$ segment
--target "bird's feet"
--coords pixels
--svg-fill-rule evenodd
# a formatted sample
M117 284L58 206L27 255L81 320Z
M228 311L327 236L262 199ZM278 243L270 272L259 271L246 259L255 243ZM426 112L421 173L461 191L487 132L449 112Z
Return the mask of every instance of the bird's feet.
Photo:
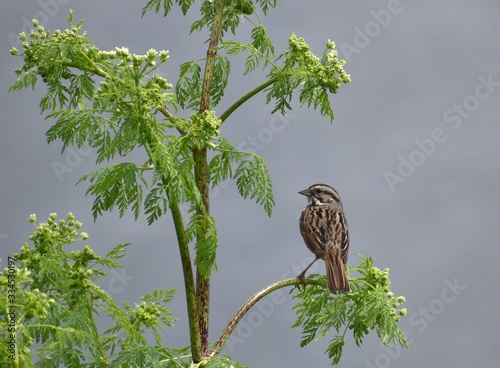
M302 286L303 286L305 290L307 283L305 275L305 271L307 270L305 270L296 277L302 282ZM296 287L300 290L301 290L301 286L300 284Z

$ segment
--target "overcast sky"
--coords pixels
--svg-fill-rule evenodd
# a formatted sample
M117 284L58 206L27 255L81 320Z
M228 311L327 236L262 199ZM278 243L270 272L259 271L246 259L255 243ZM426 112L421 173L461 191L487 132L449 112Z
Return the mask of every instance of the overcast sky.
M376 336L370 336L361 350L348 338L340 367L490 367L498 364L499 257L498 230L500 199L500 127L498 115L500 102L500 3L495 0L464 1L359 0L284 1L264 22L279 51L285 47L290 30L305 38L315 52L321 54L328 38L335 41L353 81L332 98L336 118L332 125L313 109L297 108L285 118L269 114L272 107L264 107L262 95L253 99L226 122L220 132L237 145L254 146L268 165L275 189L276 209L270 219L258 205L240 198L233 182L213 191L212 208L219 226L218 273L213 276L210 338L214 341L231 316L248 297L270 283L296 274L311 257L298 232L298 218L306 200L296 192L320 181L333 185L342 197L351 232L350 264L359 264L358 253L374 257L378 268L390 267L394 293L406 296L408 315L401 324L411 342L408 350L382 348ZM61 155L59 141L47 146L44 134L51 124L41 116L38 105L44 89L41 83L35 91L6 94L22 61L9 55L18 35L35 16L49 30L66 27L67 11L75 8L75 20L85 19L89 38L104 50L125 46L137 54L152 48L170 50L171 59L160 72L175 84L180 62L205 56L206 32L188 37L188 27L198 14L196 6L186 19L177 12L168 19L152 14L139 18L145 1L118 0L100 1L43 0L10 2L2 10L0 26L0 128L0 243L3 269L6 257L19 249L34 229L26 220L34 212L42 222L54 211L62 217L71 210L83 224L92 248L102 255L119 243L132 242L121 272L102 284L115 298L133 303L156 287L180 289L171 307L180 321L166 333L166 345L179 347L189 345L180 264L172 225L169 215L149 228L143 216L136 223L130 215L120 220L117 213L106 214L94 223L91 216L92 197L85 197L86 184L74 185L80 177L94 169L94 152L69 150ZM326 339L300 349L300 329L290 327L294 320L293 301L286 292L249 313L226 348L233 358L250 367L327 367L330 359L324 354ZM263 80L261 75L239 78L240 66L235 64L230 85L219 111ZM240 39L248 39L249 22L241 27ZM312 272L324 272L324 265L319 262ZM69 169L62 174L53 168L63 166Z

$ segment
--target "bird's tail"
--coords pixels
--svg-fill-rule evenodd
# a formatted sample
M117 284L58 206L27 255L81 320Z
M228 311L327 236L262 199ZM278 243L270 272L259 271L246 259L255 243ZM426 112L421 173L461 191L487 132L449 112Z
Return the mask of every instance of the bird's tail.
M350 288L343 261L342 260L339 249L333 248L332 250L326 253L324 259L326 267L326 272L328 288L332 291L345 292L349 292Z

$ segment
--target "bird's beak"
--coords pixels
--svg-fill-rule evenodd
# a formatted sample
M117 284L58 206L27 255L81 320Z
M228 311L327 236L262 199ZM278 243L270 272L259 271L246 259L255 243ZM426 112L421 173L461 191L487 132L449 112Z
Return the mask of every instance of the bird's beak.
M311 195L311 193L309 189L304 189L306 190L299 191L298 193L305 196L310 197Z

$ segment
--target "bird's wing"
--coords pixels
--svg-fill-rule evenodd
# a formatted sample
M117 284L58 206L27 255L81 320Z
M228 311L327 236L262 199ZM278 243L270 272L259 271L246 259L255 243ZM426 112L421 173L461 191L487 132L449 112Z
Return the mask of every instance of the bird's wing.
M318 221L319 218L323 218L323 214L316 213L324 210L320 208L314 209L310 208L302 212L299 226L301 234L308 248L317 256L321 257L327 248L326 246L329 242L331 237L331 233L325 225L327 223L323 221Z
M349 233L347 221L345 215L341 212L337 212L335 216L338 216L338 222L337 220L338 227L334 233L338 236L338 240L340 244L340 251L341 251L340 255L344 264L346 264L348 256L350 242L349 239Z

